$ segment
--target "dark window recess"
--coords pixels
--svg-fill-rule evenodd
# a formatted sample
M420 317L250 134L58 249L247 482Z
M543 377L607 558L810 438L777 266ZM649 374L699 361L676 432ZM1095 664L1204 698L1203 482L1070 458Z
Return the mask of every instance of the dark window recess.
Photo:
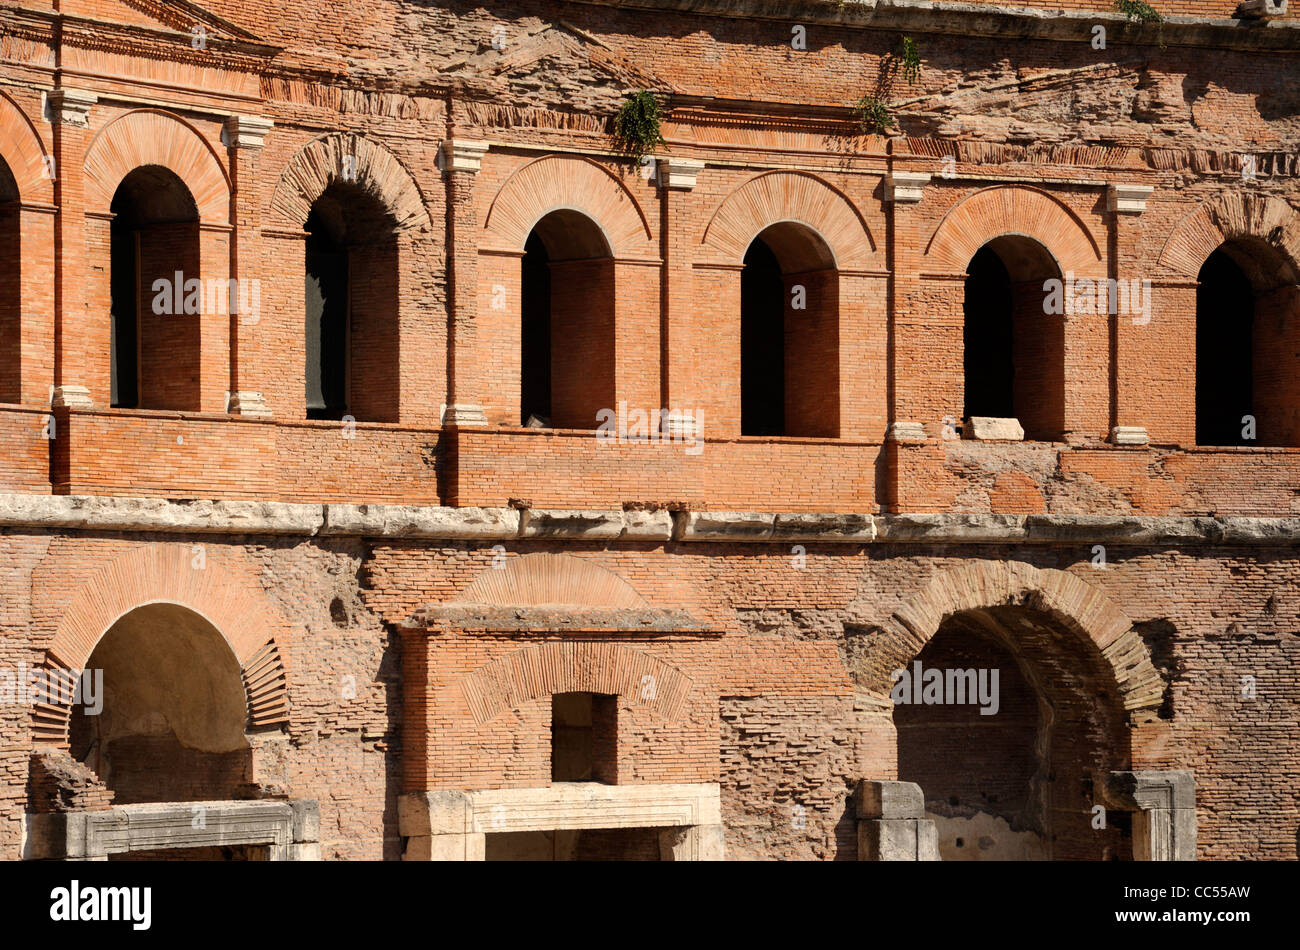
M785 290L780 263L770 247L761 239L754 239L746 253L741 278L741 432L747 436L779 436L785 434L785 356L784 311Z
M307 219L305 300L306 388L307 417L313 419L337 419L347 413L349 266L347 249L333 239L314 209Z
M593 781L614 784L617 778L617 697L590 693L561 693L552 695L552 782L580 782Z
M969 266L965 286L964 309L964 360L965 394L964 417L979 416L1006 418L1014 416L1013 296L1010 276L999 254L986 245L974 255Z
M551 280L548 254L541 238L534 230L528 238L522 263L521 392L521 424L526 424L531 416L549 422L551 414Z
M1199 445L1218 446L1254 445L1259 443L1242 438L1244 416L1252 414L1254 296L1249 279L1227 253L1220 249L1208 257L1198 276L1196 334L1196 440Z

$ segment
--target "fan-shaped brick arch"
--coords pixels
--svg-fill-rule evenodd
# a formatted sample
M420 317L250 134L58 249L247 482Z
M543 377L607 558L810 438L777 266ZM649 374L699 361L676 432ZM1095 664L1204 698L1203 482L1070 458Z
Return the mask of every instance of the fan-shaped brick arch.
M1162 248L1159 258L1160 266L1176 273L1195 279L1209 256L1226 241L1247 239L1262 241L1281 255L1290 275L1280 275L1295 283L1300 272L1300 217L1289 203L1279 198L1252 194L1229 193L1205 202L1179 222Z
M123 616L139 606L156 603L174 603L200 615L225 637L243 672L251 727L264 727L287 721L288 704L283 621L249 574L236 565L194 550L190 545L155 543L120 556L105 566L77 592L65 610L44 662L49 670L77 670L84 667L102 636ZM38 741L67 742L69 706L39 706L34 715L34 731Z
M1064 628L1090 640L1112 672L1126 711L1154 708L1162 702L1164 687L1145 645L1127 617L1100 591L1071 574L1015 562L981 561L939 573L922 592L894 613L889 623L899 647L893 660L901 667L911 660L937 632L946 619L962 611L1000 606L1018 606L1042 612Z
M489 568L472 581L452 602L514 606L562 605L608 608L645 608L647 604L643 597L623 578L582 558L561 554L537 553L509 560L502 568Z
M1051 252L1061 270L1087 274L1097 270L1103 263L1099 244L1076 214L1058 199L1038 189L1024 186L995 186L972 193L947 212L932 235L925 252L931 267L952 271L964 271L975 253L990 240L1005 235L1022 235L1035 239Z
M475 721L481 724L532 701L547 698L556 693L579 692L618 695L670 722L680 716L693 683L681 671L649 653L601 641L571 641L541 644L523 649L479 668L462 682L465 698Z
M783 222L795 222L811 228L824 240L834 256L836 267L842 270L865 267L876 246L866 222L843 194L816 176L792 172L767 172L747 181L726 198L714 214L706 228L702 243L728 263L740 265L754 238L768 226Z
M45 173L44 157L47 151L35 127L15 102L0 92L0 158L5 162L17 185L20 201L53 203L53 182Z
M501 187L490 206L484 226L486 233L485 248L521 252L536 222L550 212L563 209L581 212L600 227L615 258L648 256L653 253L650 229L645 217L633 196L613 174L590 160L566 156L548 156L529 163L512 174Z
M118 186L129 173L142 166L157 165L169 169L186 185L197 207L200 221L206 224L224 224L229 222L230 182L215 152L193 126L173 114L158 110L138 110L120 116L101 129L87 151L85 162L86 208L91 212L107 213Z
M271 214L281 228L302 229L313 204L332 182L344 180L345 166L355 172L355 184L377 200L393 218L395 231L430 231L432 226L424 200L414 179L402 163L383 145L362 135L350 134L329 134L310 142L295 153L282 173L271 202Z

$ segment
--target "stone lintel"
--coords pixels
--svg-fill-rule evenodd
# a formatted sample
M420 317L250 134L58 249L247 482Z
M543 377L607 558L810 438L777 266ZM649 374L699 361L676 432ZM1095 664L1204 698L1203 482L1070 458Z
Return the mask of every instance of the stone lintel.
M443 630L533 633L552 635L556 633L611 633L620 636L672 633L687 635L723 635L723 631L708 628L686 611L651 608L615 608L555 606L508 606L447 602L418 610L402 625L408 629L425 629L434 634Z
M319 813L316 801L207 801L121 805L102 810L28 815L24 858L32 859L49 858L79 860L104 860L110 854L183 848L244 845L267 846L273 861L319 857Z
M592 782L555 783L549 787L475 790L438 790L408 793L399 798L399 832L404 837L435 839L492 833L649 827L668 828L721 825L720 787L717 783L610 785Z

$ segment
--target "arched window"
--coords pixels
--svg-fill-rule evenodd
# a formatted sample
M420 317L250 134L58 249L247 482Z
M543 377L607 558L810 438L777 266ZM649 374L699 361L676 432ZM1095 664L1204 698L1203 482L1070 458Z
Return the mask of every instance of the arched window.
M1300 446L1300 318L1300 298L1294 273L1278 252L1259 241L1239 240L1226 243L1208 256L1198 275L1196 334L1196 442L1203 446Z
M526 241L521 274L521 388L520 423L575 429L595 429L600 409L614 408L615 300L613 256L604 234L595 222L577 211L563 209L550 212L537 222Z
M793 222L783 222L767 227L754 238L745 255L741 279L741 427L742 435L833 437L839 436L839 282L833 254L822 238L808 226Z
M200 407L201 321L207 294L200 275L198 212L192 196L182 180L167 168L152 165L135 168L119 184L111 203L110 248L111 336L111 405L115 407L198 411Z
M0 158L0 402L11 403L21 402L21 269L22 251L20 239L19 194L15 180L7 164Z
M1044 246L1028 237L1012 235L996 238L979 249L968 264L964 298L964 418L976 416L1017 419L1029 440L1058 441L1064 436L1064 313L1047 313L1046 301L1045 280L1062 278L1058 265Z
M399 422L400 381L399 370L398 250L392 217L378 201L354 184L335 181L315 201L306 222L305 299L306 406L308 419L338 419L347 414L364 421Z

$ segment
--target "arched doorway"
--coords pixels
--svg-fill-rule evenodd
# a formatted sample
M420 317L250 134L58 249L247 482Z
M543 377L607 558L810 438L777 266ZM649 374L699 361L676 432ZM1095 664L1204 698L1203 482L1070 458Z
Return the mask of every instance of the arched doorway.
M839 436L839 280L833 253L818 233L806 225L787 221L768 226L753 239L745 253L741 279L741 434L749 436L801 436L834 438Z
M201 324L205 293L201 282L198 209L188 188L178 176L160 165L146 165L136 168L123 178L111 201L110 249L111 347L110 359L111 405L116 408L200 410Z
M1300 297L1293 272L1277 251L1258 240L1238 239L1224 243L1207 257L1198 274L1196 319L1196 444L1211 446L1300 446L1300 385L1296 382L1300 367Z
M305 251L305 377L307 418L339 419L348 414L361 421L399 422L400 377L399 364L398 245L393 217L379 201L355 184L335 181L314 201L303 228L308 232Z
M1057 441L1064 437L1064 313L1046 313L1044 281L1063 277L1049 250L1034 239L1019 235L1005 235L987 242L973 256L967 268L964 298L964 417L981 416L1018 419L1028 440Z
M115 804L228 800L236 797L237 788L251 780L251 747L245 733L248 711L240 664L222 634L200 614L174 603L154 603L135 608L118 619L99 641L85 665L86 671L102 671L103 697L98 712L89 712L84 703L74 706L68 727L72 756L92 768L115 795Z
M894 720L898 738L898 778L921 786L926 800L926 817L935 821L943 860L1128 859L1133 854L1127 813L1106 811L1104 827L1098 827L1095 807L1105 801L1093 783L1130 766L1124 708L1109 667L1091 642L1048 613L1020 605L961 610L948 617L906 669L908 676L895 686Z
M21 373L22 359L21 336L21 284L22 258L19 195L17 184L7 163L0 158L0 402L17 403L21 401Z
M603 231L592 219L575 210L559 209L544 215L533 227L525 243L521 275L521 424L538 423L556 428L595 429L599 410L614 407L615 282L613 254Z

